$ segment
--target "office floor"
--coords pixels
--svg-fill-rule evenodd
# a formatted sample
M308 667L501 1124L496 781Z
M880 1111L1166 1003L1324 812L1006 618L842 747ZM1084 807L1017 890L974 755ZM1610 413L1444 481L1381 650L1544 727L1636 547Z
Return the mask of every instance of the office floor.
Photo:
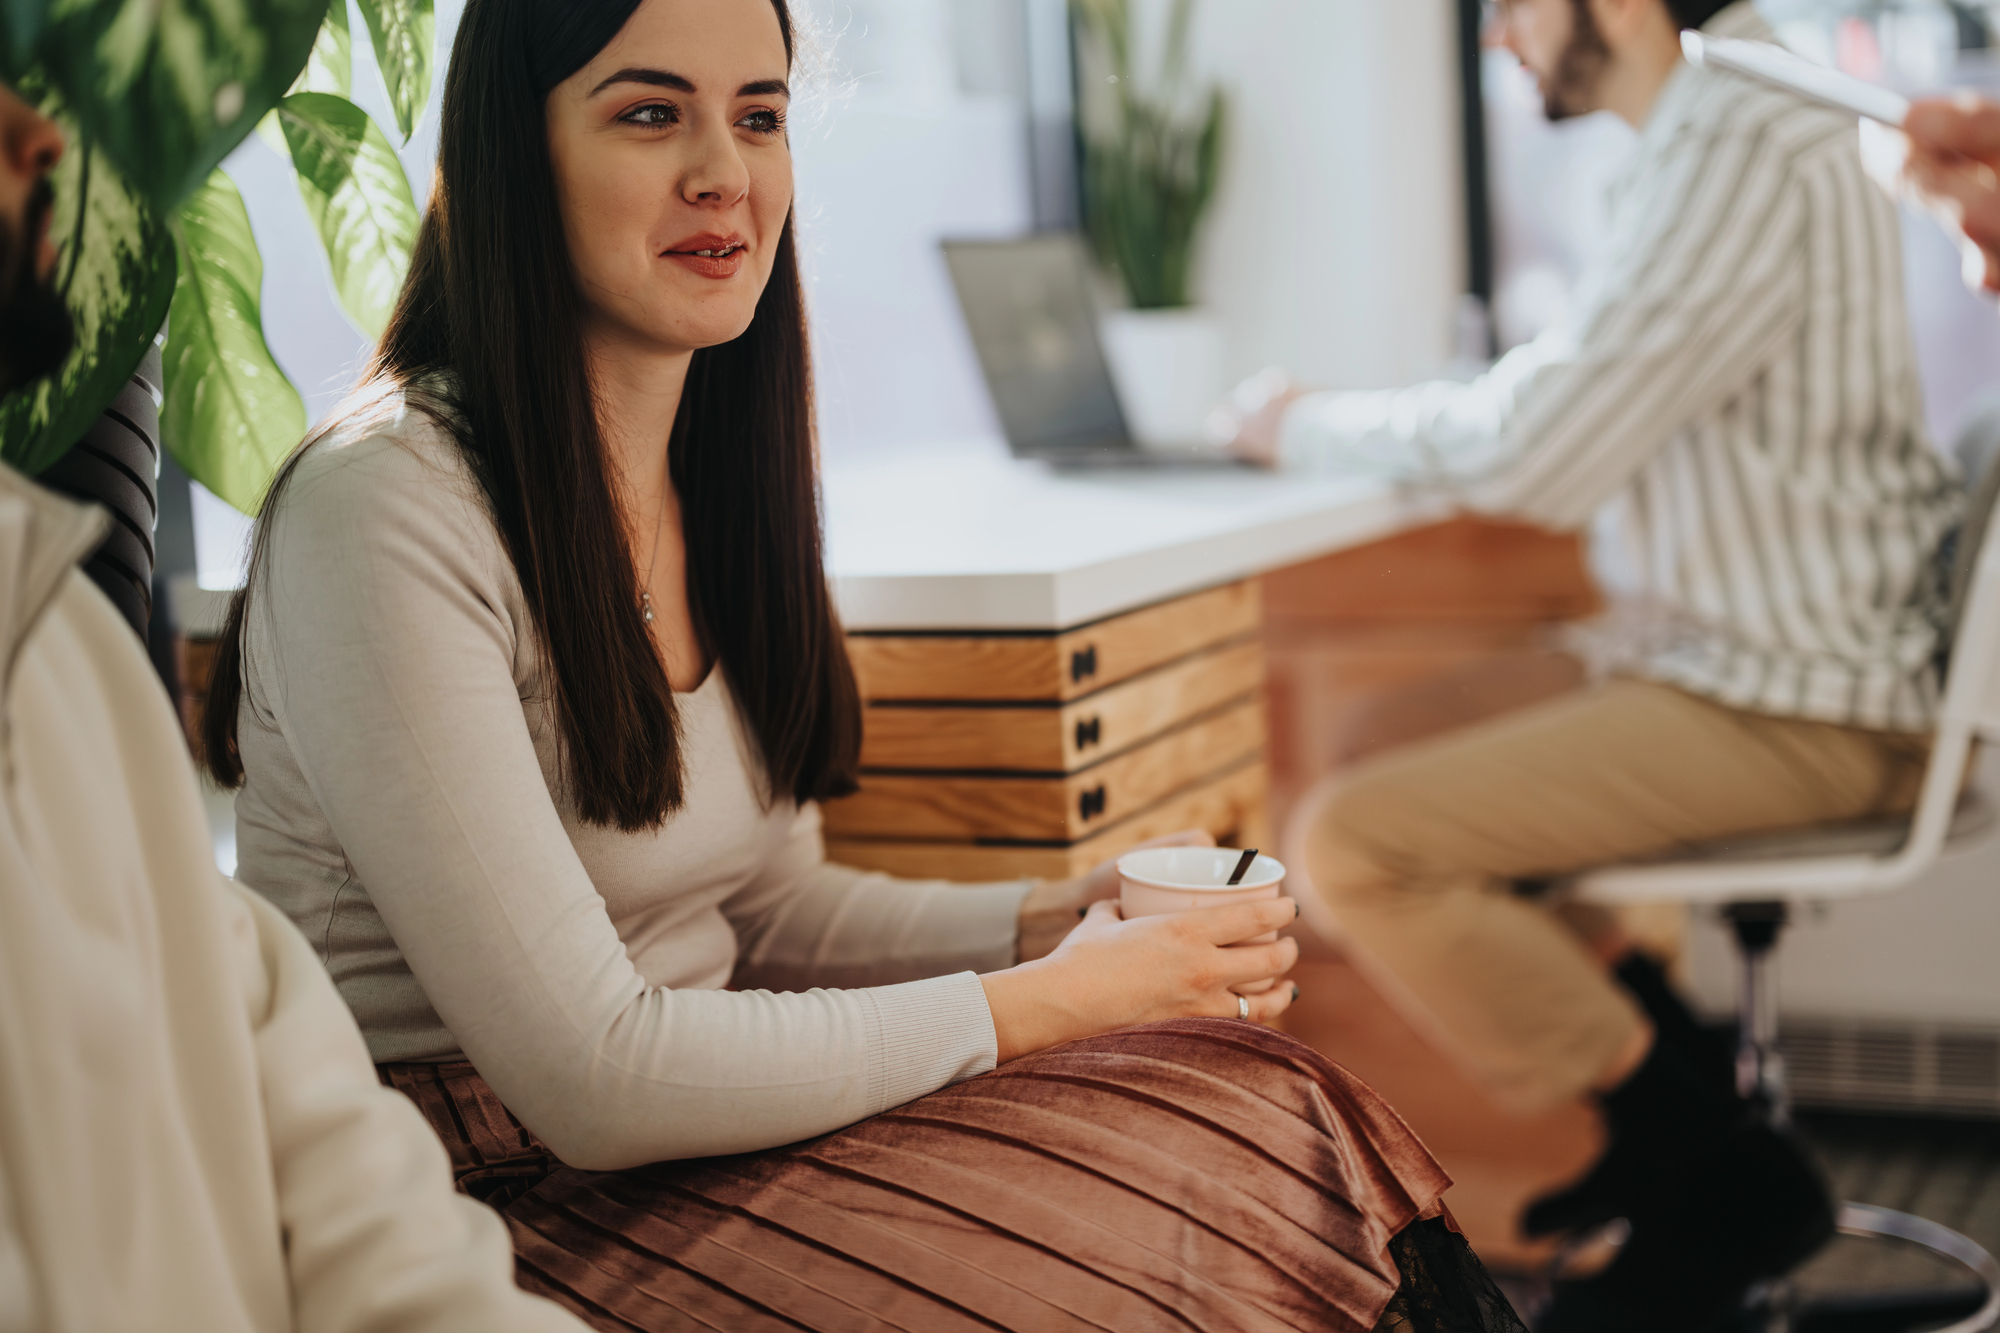
M1800 1131L1818 1154L1839 1198L1911 1212L1959 1231L1991 1253L2000 1254L2000 1123L1801 1113ZM1971 1287L1963 1269L1910 1246L1839 1238L1797 1276L1802 1297L1809 1300L1849 1292L1891 1294L1911 1288Z

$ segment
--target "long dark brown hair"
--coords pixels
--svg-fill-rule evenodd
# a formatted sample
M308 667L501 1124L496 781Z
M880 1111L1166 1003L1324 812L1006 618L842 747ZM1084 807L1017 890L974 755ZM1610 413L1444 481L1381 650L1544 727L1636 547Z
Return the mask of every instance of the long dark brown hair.
M397 394L450 430L479 480L542 638L546 695L556 723L568 796L583 820L630 831L656 827L684 801L684 775L673 692L640 614L638 579L600 436L584 349L582 304L559 214L544 121L546 94L605 47L637 7L639 0L468 0L454 44L442 104L438 173L403 291L357 395L306 444ZM790 218L752 322L739 339L695 352L670 438L669 471L684 511L689 599L698 635L722 667L762 754L772 794L804 800L852 792L861 736L858 694L824 577L804 310ZM204 715L205 761L225 787L243 781L236 726L243 688L243 630L264 562L268 520L254 536L248 581L233 600ZM299 452L274 480L264 511L274 513ZM795 36L785 0L773 0L790 59Z

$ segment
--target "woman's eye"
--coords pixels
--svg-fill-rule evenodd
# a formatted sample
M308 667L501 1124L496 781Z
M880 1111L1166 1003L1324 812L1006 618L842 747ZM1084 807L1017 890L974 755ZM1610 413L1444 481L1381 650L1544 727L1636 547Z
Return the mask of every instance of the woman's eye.
M785 124L784 114L780 111L765 109L748 113L737 124L760 134L774 134L782 131Z
M624 122L648 127L665 127L679 122L679 110L671 104L658 103L645 105L634 109L621 117Z

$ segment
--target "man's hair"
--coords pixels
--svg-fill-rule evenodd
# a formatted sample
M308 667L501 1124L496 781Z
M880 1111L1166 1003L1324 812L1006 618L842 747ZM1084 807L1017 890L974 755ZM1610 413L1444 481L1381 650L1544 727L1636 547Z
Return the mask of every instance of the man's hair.
M1678 25L1684 29L1699 28L1734 0L1666 0L1668 9Z
M55 203L51 182L45 174L33 187L18 220L0 217L0 392L22 387L55 372L66 360L74 342L73 320L53 270L45 277L38 272L41 239Z

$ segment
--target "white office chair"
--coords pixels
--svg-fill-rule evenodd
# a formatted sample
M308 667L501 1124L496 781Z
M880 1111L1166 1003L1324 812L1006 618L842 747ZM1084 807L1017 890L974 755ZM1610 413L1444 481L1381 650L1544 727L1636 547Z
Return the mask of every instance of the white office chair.
M1575 900L1608 905L1673 902L1714 906L1732 924L1740 956L1738 1087L1779 1124L1788 1116L1785 1073L1776 1045L1778 1017L1769 959L1794 903L1826 902L1892 892L1910 885L1933 866L1943 851L1971 840L1994 822L1990 809L1975 793L1961 796L1961 786L1976 742L2000 742L2000 539L1988 540L1988 523L2000 494L2000 467L1979 467L1991 459L1982 439L1966 439L1959 451L1970 475L1984 474L1961 535L1953 593L1955 624L1937 733L1913 817L1818 828L1711 844L1666 861L1608 866L1577 875L1558 889ZM1906 1240L1965 1265L1985 1283L1986 1299L1976 1313L1935 1333L1971 1333L2000 1325L2000 1263L1967 1237L1924 1219L1878 1207L1848 1203L1839 1209L1838 1228L1845 1234Z

